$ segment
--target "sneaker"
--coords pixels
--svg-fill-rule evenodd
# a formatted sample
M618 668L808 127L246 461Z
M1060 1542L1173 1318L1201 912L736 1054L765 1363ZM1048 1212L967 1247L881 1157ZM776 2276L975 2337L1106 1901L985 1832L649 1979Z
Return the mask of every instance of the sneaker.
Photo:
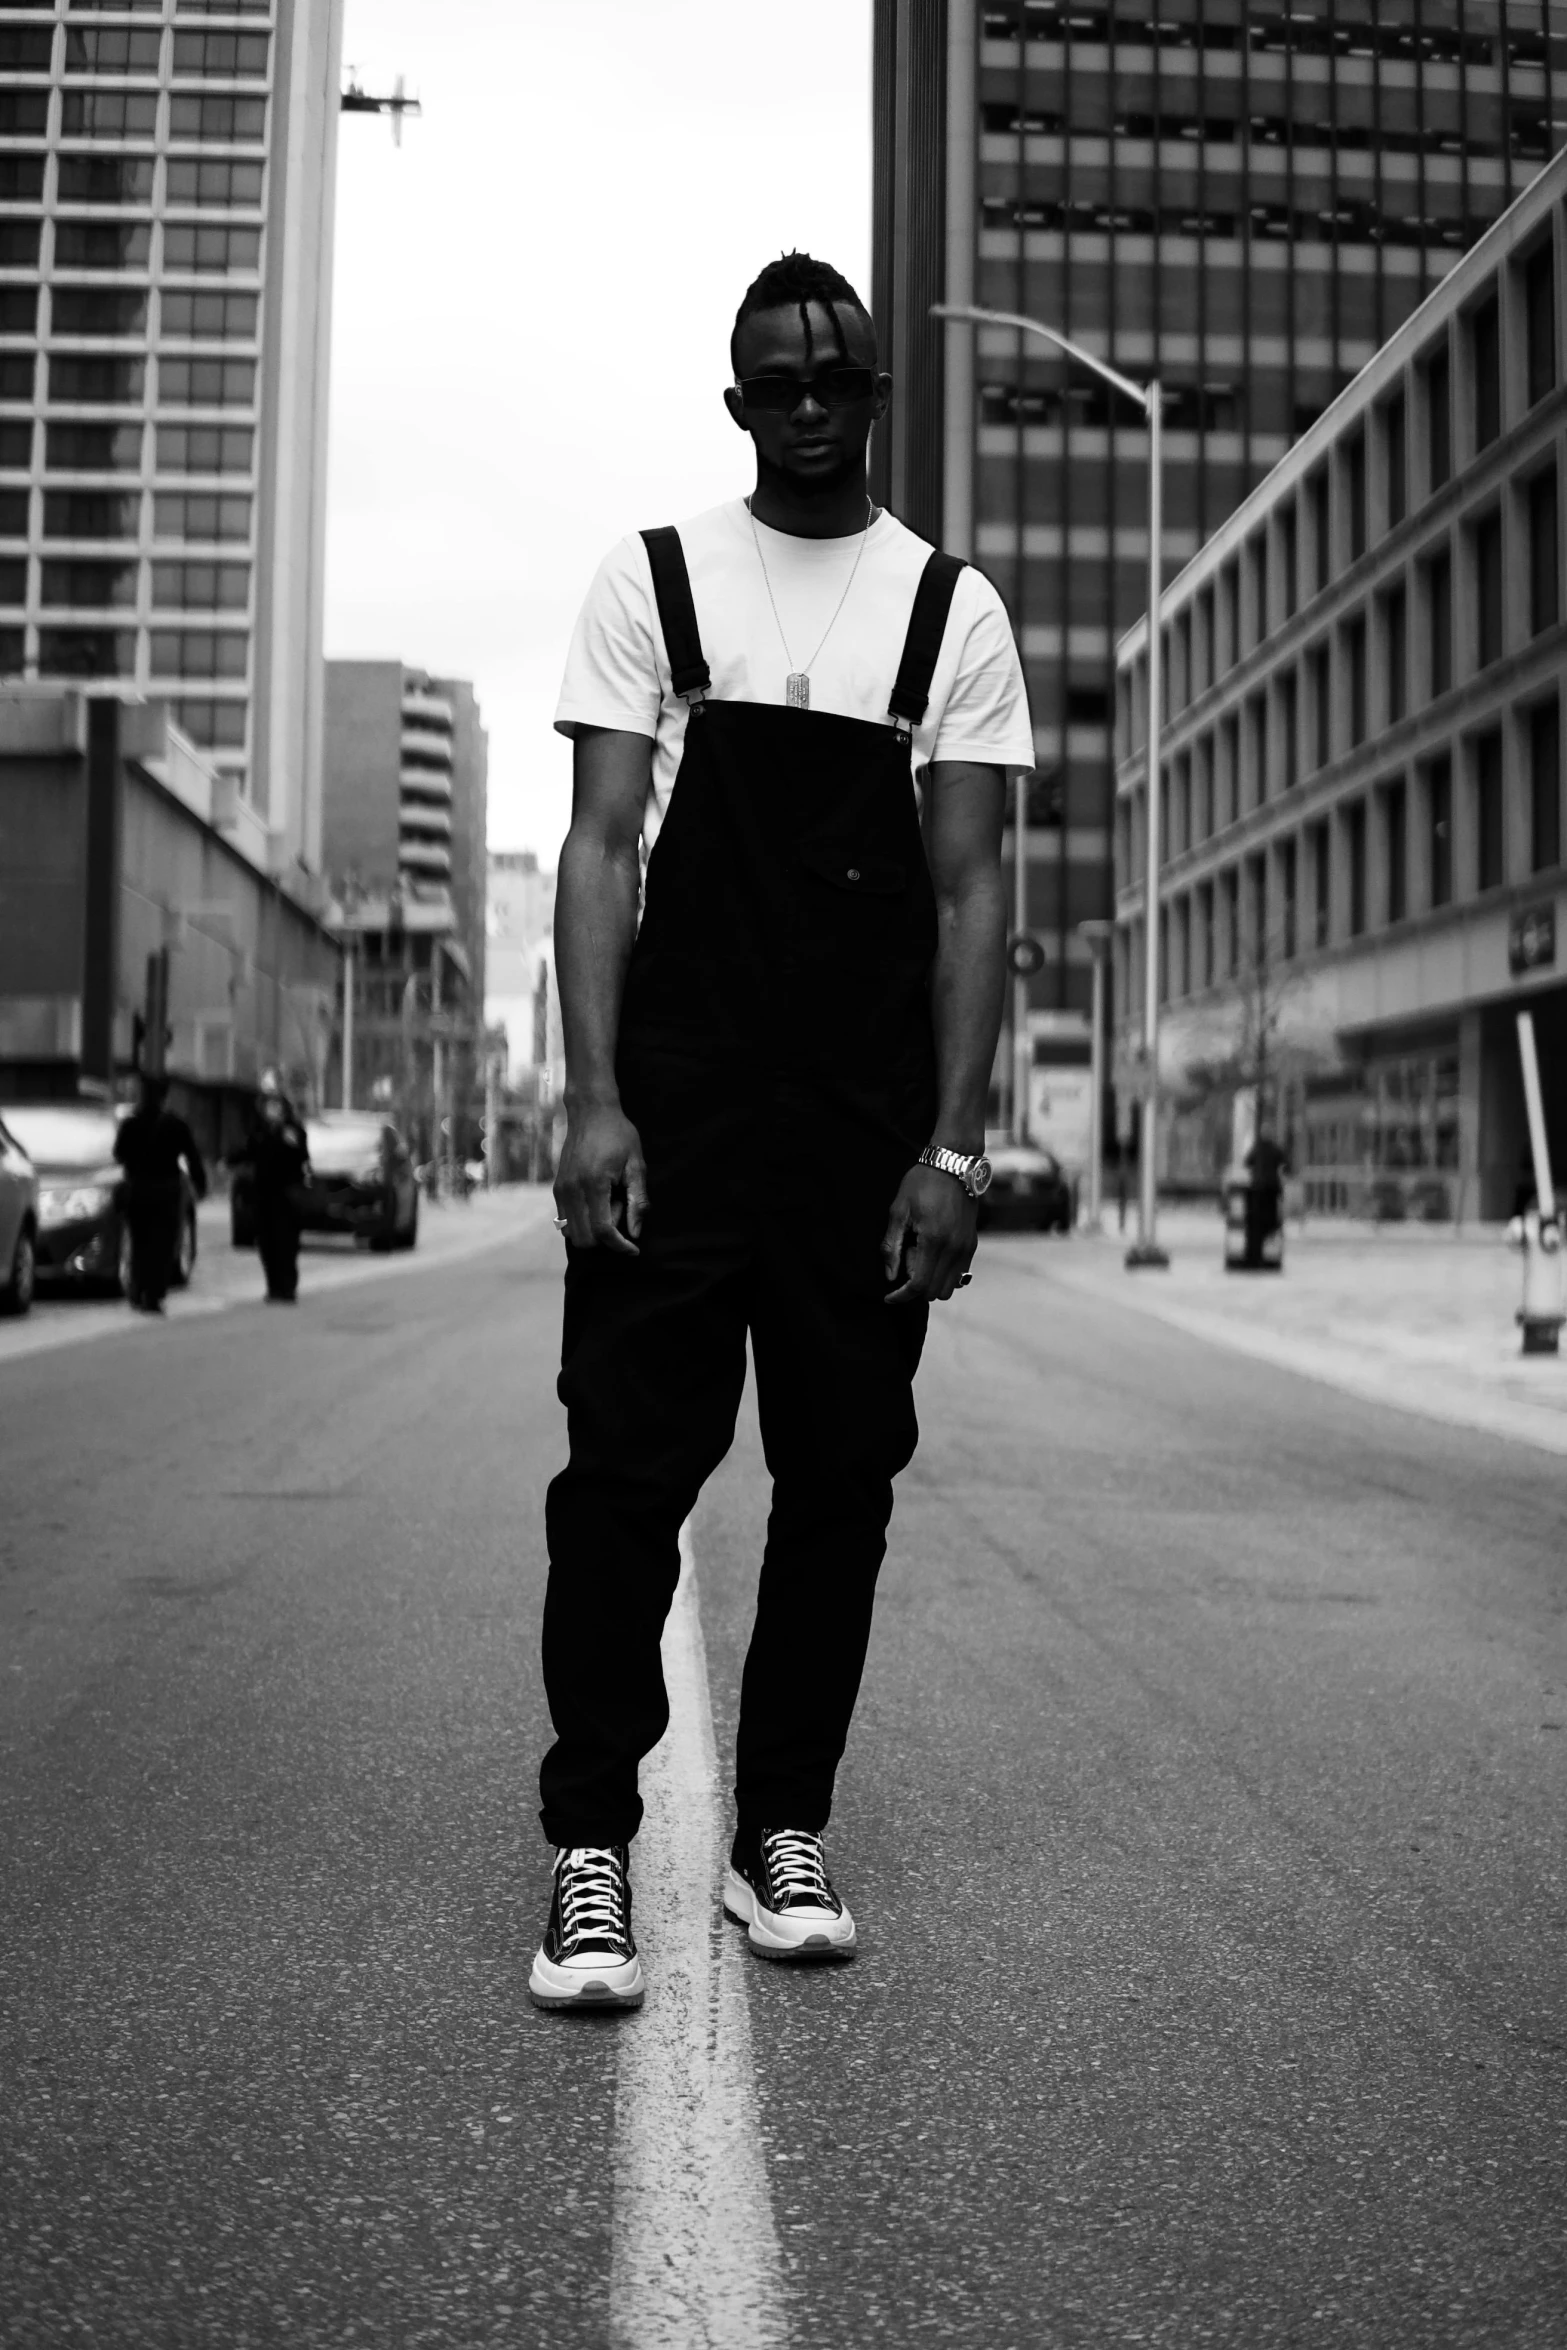
M823 1836L811 1831L764 1830L746 1837L736 1833L722 1904L729 1917L747 1925L750 1945L758 1954L780 1960L815 1961L853 1958L857 1949L854 1920L826 1876Z
M534 1962L528 1990L535 2004L544 2009L635 2009L643 2004L645 1983L631 1930L628 1849L620 1848L560 1848L553 1867L554 1889L546 1934Z

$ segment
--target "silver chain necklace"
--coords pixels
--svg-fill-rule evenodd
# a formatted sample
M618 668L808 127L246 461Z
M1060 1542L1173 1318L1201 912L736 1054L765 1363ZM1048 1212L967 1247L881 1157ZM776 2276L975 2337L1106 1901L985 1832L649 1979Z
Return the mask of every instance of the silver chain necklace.
M866 522L845 589L813 654L803 668L796 670L769 576L749 498L745 502L752 535L773 615L789 668L786 680L786 706L804 710L810 707L810 671L819 657L846 602L863 556L875 510L873 502L868 495Z

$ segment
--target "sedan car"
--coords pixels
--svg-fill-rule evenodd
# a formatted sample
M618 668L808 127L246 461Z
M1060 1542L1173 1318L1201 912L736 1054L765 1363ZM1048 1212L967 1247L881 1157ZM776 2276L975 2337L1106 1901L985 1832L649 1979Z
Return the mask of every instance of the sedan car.
M38 1179L37 1280L99 1286L122 1292L129 1289L130 1235L117 1201L122 1171L113 1157L118 1115L110 1105L96 1101L64 1100L6 1107L5 1121L34 1164ZM184 1287L191 1277L197 1254L196 1192L189 1170L182 1167L179 1235L173 1286Z
M311 1166L310 1180L296 1196L302 1231L346 1234L367 1241L373 1249L414 1248L417 1238L419 1210L418 1188L410 1155L397 1129L377 1113L326 1112L304 1121ZM235 1172L231 1194L231 1233L236 1247L254 1247L256 1236L252 1178L242 1165Z
M1070 1232L1073 1219L1073 1190L1053 1154L1031 1146L1007 1143L989 1150L992 1173L990 1186L978 1201L980 1229L1022 1228Z
M37 1179L31 1161L17 1138L0 1121L0 1313L19 1316L28 1312L33 1301L36 1270L37 1209Z

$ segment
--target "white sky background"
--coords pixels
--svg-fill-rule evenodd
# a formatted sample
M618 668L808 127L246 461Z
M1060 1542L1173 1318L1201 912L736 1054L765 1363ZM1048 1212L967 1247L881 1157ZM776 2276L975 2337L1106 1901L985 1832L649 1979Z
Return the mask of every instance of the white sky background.
M833 261L869 300L871 0L834 0L809 33L759 0L347 0L345 58L367 89L386 91L399 71L426 108L395 149L385 120L348 115L340 123L327 558L328 655L390 657L475 682L490 735L489 836L492 847L533 847L552 865L570 813L570 747L550 725L571 626L598 559L625 532L683 516L750 488L752 451L721 406L733 309L765 260L794 244Z

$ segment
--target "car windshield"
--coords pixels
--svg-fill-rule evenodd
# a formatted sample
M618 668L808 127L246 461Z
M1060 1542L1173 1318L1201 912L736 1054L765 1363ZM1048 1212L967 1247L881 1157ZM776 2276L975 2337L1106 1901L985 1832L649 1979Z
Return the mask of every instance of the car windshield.
M334 1121L330 1123L312 1120L307 1123L306 1134L312 1165L322 1173L341 1172L361 1167L379 1156L382 1127L378 1120Z
M39 1106L30 1108L6 1106L2 1115L8 1128L30 1159L38 1166L78 1170L105 1166L113 1161L116 1124L112 1114L92 1108Z

